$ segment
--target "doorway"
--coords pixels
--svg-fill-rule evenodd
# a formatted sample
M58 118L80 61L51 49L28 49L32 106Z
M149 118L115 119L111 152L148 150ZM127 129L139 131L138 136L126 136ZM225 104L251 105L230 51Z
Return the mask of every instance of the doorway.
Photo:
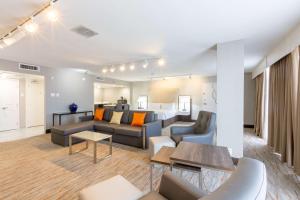
M44 77L42 76L26 74L4 71L0 71L0 138L0 142L13 140L20 139L36 135L44 134L45 132L44 124L45 124L45 91Z

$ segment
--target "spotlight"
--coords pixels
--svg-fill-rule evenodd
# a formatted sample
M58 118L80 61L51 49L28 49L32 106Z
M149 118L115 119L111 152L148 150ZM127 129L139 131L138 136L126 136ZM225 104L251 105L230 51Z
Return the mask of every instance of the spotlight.
M50 8L50 9L47 14L47 17L49 21L54 22L58 21L58 19L59 19L57 10L53 9L55 8Z
M112 74L115 70L116 69L112 67L111 69L110 67L110 71Z
M126 67L125 69L125 65L121 65L119 69L121 71L125 71Z
M106 69L102 69L102 73L105 73L103 74L107 73L108 70L105 68Z
M158 65L160 66L164 66L165 64L165 60L161 58L161 59L158 60Z
M17 41L15 38L11 37L7 36L9 37L4 38L3 41L5 44L5 45L9 46L13 44Z
M25 24L25 30L30 33L35 33L38 29L38 24L36 24L33 20L32 18L31 21Z
M131 69L129 70L134 70L135 69L135 65L133 64L132 65L131 64L129 68Z
M144 65L143 63L143 68L146 69L147 68L149 64L148 61L145 61Z

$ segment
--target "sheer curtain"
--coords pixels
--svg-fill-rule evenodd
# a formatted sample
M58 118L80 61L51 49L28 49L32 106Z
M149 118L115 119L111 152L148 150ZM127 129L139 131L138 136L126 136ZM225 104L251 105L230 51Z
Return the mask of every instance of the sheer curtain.
M264 137L262 136L263 130L263 111L263 94L264 78L264 74L260 74L255 78L256 84L256 101L255 118L255 129L254 127L255 133L260 137Z

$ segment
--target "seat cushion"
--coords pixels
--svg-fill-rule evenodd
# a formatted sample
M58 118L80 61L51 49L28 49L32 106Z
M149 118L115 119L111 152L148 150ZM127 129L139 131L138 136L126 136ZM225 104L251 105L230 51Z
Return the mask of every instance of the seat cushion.
M81 200L98 200L102 199L109 200L128 200L139 199L142 195L143 193L137 188L120 175L118 175L109 179L88 187L80 191L79 198Z
M154 191L153 191L149 193L139 199L140 200L167 200L167 199L158 193Z
M110 133L112 133L110 134L114 133L114 128L117 126L114 124L110 124L109 122L105 121L101 120L103 121L95 121L94 126L95 131Z
M94 121L83 121L85 122L81 122L72 124L57 126L53 127L51 130L52 133L63 135L68 135L79 132L89 130L93 130L94 125Z
M115 130L115 134L131 136L136 137L141 137L142 135L142 127L136 127L128 125L121 124L121 125L118 126L120 127L116 127Z

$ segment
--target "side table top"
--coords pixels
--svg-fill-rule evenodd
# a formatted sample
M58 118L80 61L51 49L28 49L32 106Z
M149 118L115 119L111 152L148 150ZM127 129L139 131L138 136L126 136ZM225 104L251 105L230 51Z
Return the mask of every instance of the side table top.
M107 139L112 137L112 135L105 134L91 131L81 131L83 132L79 132L71 135L73 137L75 137L81 139L88 140L96 142Z
M170 162L170 157L173 153L175 151L175 147L169 147L163 146L151 159L150 161L156 163L167 165L170 165L171 161Z

